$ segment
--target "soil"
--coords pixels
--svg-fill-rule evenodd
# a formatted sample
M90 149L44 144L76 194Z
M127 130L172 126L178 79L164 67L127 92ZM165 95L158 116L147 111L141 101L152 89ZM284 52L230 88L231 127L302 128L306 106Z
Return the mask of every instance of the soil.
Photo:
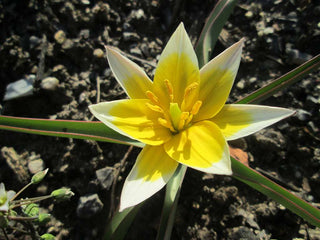
M2 0L0 6L0 99L4 98L7 84L35 75L33 95L0 102L2 115L56 119L93 120L87 106L100 101L109 101L127 97L114 78L103 53L105 45L118 47L152 76L157 60L169 37L179 23L183 22L193 42L197 39L206 18L217 1L209 0L202 1L136 0L127 1L119 0L102 1L88 0L28 0L22 1ZM75 194L70 201L59 203L45 201L40 205L53 215L53 220L46 226L39 229L40 233L50 232L60 239L101 239L111 211L118 202L122 184L133 164L140 149L128 150L128 146L100 142L33 135L4 131L0 131L0 182L4 182L7 189L18 191L28 180L35 169L50 168L49 174L41 184L30 188L22 197L29 197L43 195L63 186L70 188ZM231 177L212 175L188 169L183 185L171 239L320 239L320 229L314 227L279 204ZM242 37L246 39L241 65L229 101L233 102L287 72L320 52L320 1L281 1L248 1L240 0L224 29L215 49L215 55ZM320 197L320 133L319 129L320 115L320 91L319 70L311 74L298 83L262 102L266 105L286 107L297 111L296 115L255 134L232 144L248 153L250 166L273 179L305 200L319 207ZM125 239L155 239L160 217L164 191L160 191L143 205ZM115 185L111 187L114 173L121 169ZM126 153L130 154L122 166L119 165ZM24 239L16 234L17 239Z

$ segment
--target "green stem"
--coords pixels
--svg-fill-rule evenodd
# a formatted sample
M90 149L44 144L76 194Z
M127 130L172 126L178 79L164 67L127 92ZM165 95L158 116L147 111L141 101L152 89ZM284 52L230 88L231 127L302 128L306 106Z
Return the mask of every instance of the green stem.
M171 234L173 228L175 216L176 211L180 194L182 184L187 168L185 165L180 164L177 169L173 176L167 184L165 198L162 213L160 224L156 240L170 240Z
M52 196L50 195L45 195L47 196L36 197L27 199L23 199L17 200L12 203L13 205L11 207L12 209L18 207L28 204L29 204L37 202L47 199L52 198Z
M17 193L16 193L12 199L10 200L11 202L15 200L14 199L18 197L21 193L31 185L33 184L31 182L29 183L25 186Z

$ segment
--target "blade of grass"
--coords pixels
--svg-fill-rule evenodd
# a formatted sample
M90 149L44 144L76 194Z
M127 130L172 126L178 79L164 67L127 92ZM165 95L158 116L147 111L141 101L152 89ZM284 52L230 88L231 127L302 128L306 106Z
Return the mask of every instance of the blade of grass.
M198 58L199 66L201 67L207 63L210 59L212 50L213 50L222 28L226 22L232 12L234 8L237 3L237 0L220 0L215 6L207 19L202 31L198 39L195 50L196 54Z
M121 212L117 212L108 225L105 232L104 237L103 239L108 240L120 240L124 238L135 217L139 210L142 204L142 203L132 207L128 208Z
M29 118L25 118L6 116L0 116L0 129L27 133L45 135L49 136L64 137L82 139L89 139L93 140L111 142L137 146L142 148L143 144L137 141L124 136L120 134L108 127L104 124L100 122L96 121L82 121L60 120L38 119Z
M314 207L300 198L291 193L287 190L254 170L247 166L241 163L233 158L231 158L232 162L233 177L245 183L251 187L257 190L281 204L293 212L298 215L311 224L315 226L320 227L320 210Z
M237 103L242 104L253 103L257 103L262 101L271 96L277 92L297 82L300 80L308 74L313 71L320 67L320 54L319 54L308 61L289 72L278 78L267 85L250 94L242 99L236 102Z
M180 194L181 188L181 187L187 167L184 165L180 164L176 171L174 175L167 184L164 203L162 211L161 219L159 228L156 240L170 240L171 236L172 229L174 224L174 220Z

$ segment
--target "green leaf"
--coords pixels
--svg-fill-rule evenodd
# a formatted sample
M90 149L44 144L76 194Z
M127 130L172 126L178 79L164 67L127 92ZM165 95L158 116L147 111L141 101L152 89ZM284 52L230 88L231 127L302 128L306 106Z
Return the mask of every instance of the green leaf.
M170 240L172 230L174 223L175 216L176 210L178 203L181 187L187 168L185 165L179 165L179 166L170 180L167 184L165 198L162 213L160 224L156 240Z
M143 147L143 144L137 141L124 136L113 130L102 123L97 121L81 121L59 120L40 119L26 118L6 116L0 116L0 129L12 131L43 135L60 137L64 137L82 139L87 139L99 141L103 141L123 144L132 145L140 147Z
M142 203L138 204L138 205L128 208L121 212L117 212L108 225L105 232L104 237L105 240L120 240L124 238L135 217L139 210L142 204Z
M213 50L220 33L224 25L232 12L234 8L237 3L237 0L220 0L216 5L210 14L207 20L199 37L198 41L196 45L195 51L198 58L199 66L201 67L206 64L209 60L211 56L212 50Z
M282 76L263 87L252 93L240 100L236 102L240 104L255 103L261 102L263 100L271 96L277 92L295 83L300 80L311 72L319 68L320 64L320 54L310 60L306 62L298 67Z
M249 167L246 166L233 158L231 158L232 162L233 177L245 183L251 187L257 190L281 204L310 223L315 226L320 227L320 210L314 207L303 200L294 195L287 190Z

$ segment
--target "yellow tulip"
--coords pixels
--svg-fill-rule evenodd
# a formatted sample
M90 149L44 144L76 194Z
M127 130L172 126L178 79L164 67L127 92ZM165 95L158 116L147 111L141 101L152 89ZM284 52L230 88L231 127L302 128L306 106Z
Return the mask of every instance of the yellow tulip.
M225 104L230 92L240 63L242 49L244 40L239 41L212 60L199 70L197 58L189 38L182 22L171 37L161 55L152 81L139 66L111 48L107 48L107 56L110 67L117 80L126 92L130 99L105 102L89 106L93 115L109 127L124 135L142 142L145 146L139 155L133 168L125 181L121 196L120 210L136 205L148 198L164 187L174 173L179 163L207 173L231 175L232 173L229 149L227 141L243 137L255 132L293 114L294 111L282 108L253 105Z

